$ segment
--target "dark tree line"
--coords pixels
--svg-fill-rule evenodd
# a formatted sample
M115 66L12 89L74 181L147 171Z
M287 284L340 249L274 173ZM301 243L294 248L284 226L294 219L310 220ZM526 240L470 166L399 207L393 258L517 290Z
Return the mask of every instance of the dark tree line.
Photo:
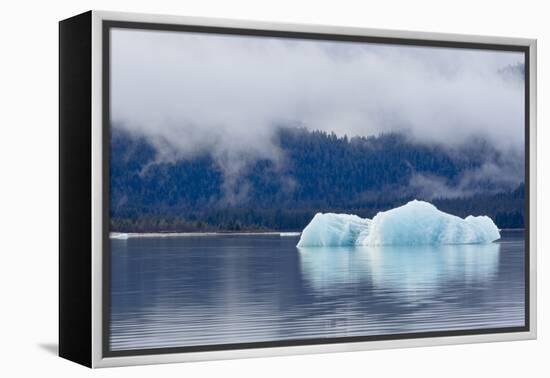
M449 187L457 186L465 173L481 167L488 160L499 164L505 157L483 140L473 140L460 150L450 150L440 145L412 143L405 135L390 134L373 137L341 137L323 132L281 128L275 140L284 155L283 161L276 163L269 160L255 160L229 188L223 171L213 158L207 154L176 162L155 162L155 150L146 140L115 131L111 136L110 193L111 206L110 211L112 230L124 232L167 231L228 231L301 230L317 211L354 213L364 217L372 217L379 211L401 205L414 198L423 199L417 189L410 185L411 177L419 174L437 177ZM449 199L426 197L440 209L460 216L485 214L491 216L500 228L519 228L524 226L523 218L525 191L522 183L515 189L495 187L494 182L489 181L476 184L476 194ZM247 189L237 202L227 201L228 190L238 190L244 185Z

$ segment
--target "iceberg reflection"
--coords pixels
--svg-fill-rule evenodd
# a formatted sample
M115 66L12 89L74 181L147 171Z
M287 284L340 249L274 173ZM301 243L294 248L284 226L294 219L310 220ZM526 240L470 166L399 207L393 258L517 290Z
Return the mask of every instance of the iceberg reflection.
M498 271L500 244L492 243L490 244L455 245L382 246L298 248L302 274L307 283L317 292L328 294L347 290L358 284L370 285L377 290L383 290L385 294L419 297L426 295L432 295L443 286L458 282L462 284L475 284L490 281Z

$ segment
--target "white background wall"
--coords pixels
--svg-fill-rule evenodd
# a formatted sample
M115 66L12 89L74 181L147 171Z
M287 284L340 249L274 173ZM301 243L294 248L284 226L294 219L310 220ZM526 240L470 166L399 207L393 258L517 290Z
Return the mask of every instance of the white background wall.
M4 377L33 376L77 377L94 375L100 377L126 376L139 377L296 377L300 376L425 377L536 377L550 375L550 330L548 311L548 269L545 256L549 236L541 213L548 210L543 191L548 188L550 153L550 142L546 124L548 114L550 75L545 71L549 58L545 43L550 40L549 11L544 1L493 1L467 0L455 1L401 0L354 1L340 0L331 2L290 0L249 1L245 0L141 1L22 1L4 1L1 9L0 132L0 205L1 260L0 267L0 375ZM57 21L90 9L114 10L350 26L526 37L539 38L539 90L538 94L539 136L539 251L539 340L531 341L287 357L110 369L91 371L54 356L57 340L57 239L58 207L57 132L58 28Z

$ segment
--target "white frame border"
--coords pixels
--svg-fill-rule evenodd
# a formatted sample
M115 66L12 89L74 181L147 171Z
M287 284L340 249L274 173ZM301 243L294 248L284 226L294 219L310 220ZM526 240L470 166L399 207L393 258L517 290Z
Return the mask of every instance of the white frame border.
M371 29L366 28L263 22L208 18L102 11L92 11L92 262L92 367L108 367L165 363L276 356L411 347L536 339L537 320L536 291L537 200L536 151L536 111L537 43L536 39L420 32L412 31ZM522 332L422 338L297 346L198 352L192 352L115 357L103 357L102 352L102 229L103 212L102 205L102 140L102 25L103 20L206 26L281 31L319 33L376 37L416 39L439 41L512 45L529 47L530 67L529 149L530 207L529 211L530 241L530 299L530 331Z

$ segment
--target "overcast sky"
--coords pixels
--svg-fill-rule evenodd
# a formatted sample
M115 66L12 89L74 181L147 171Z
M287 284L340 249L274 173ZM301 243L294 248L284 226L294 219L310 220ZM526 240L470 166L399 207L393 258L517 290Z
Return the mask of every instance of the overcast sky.
M325 41L120 29L113 29L112 33L111 64L111 90L112 120L114 125L147 137L157 145L161 158L186 158L200 151L210 151L224 159L242 155L277 159L279 151L270 139L278 125L299 125L312 129L333 131L340 135L374 135L381 132L406 131L420 141L434 141L450 144L460 143L474 135L484 136L503 150L521 150L523 145L524 117L523 82L519 70L511 68L523 63L523 53Z

